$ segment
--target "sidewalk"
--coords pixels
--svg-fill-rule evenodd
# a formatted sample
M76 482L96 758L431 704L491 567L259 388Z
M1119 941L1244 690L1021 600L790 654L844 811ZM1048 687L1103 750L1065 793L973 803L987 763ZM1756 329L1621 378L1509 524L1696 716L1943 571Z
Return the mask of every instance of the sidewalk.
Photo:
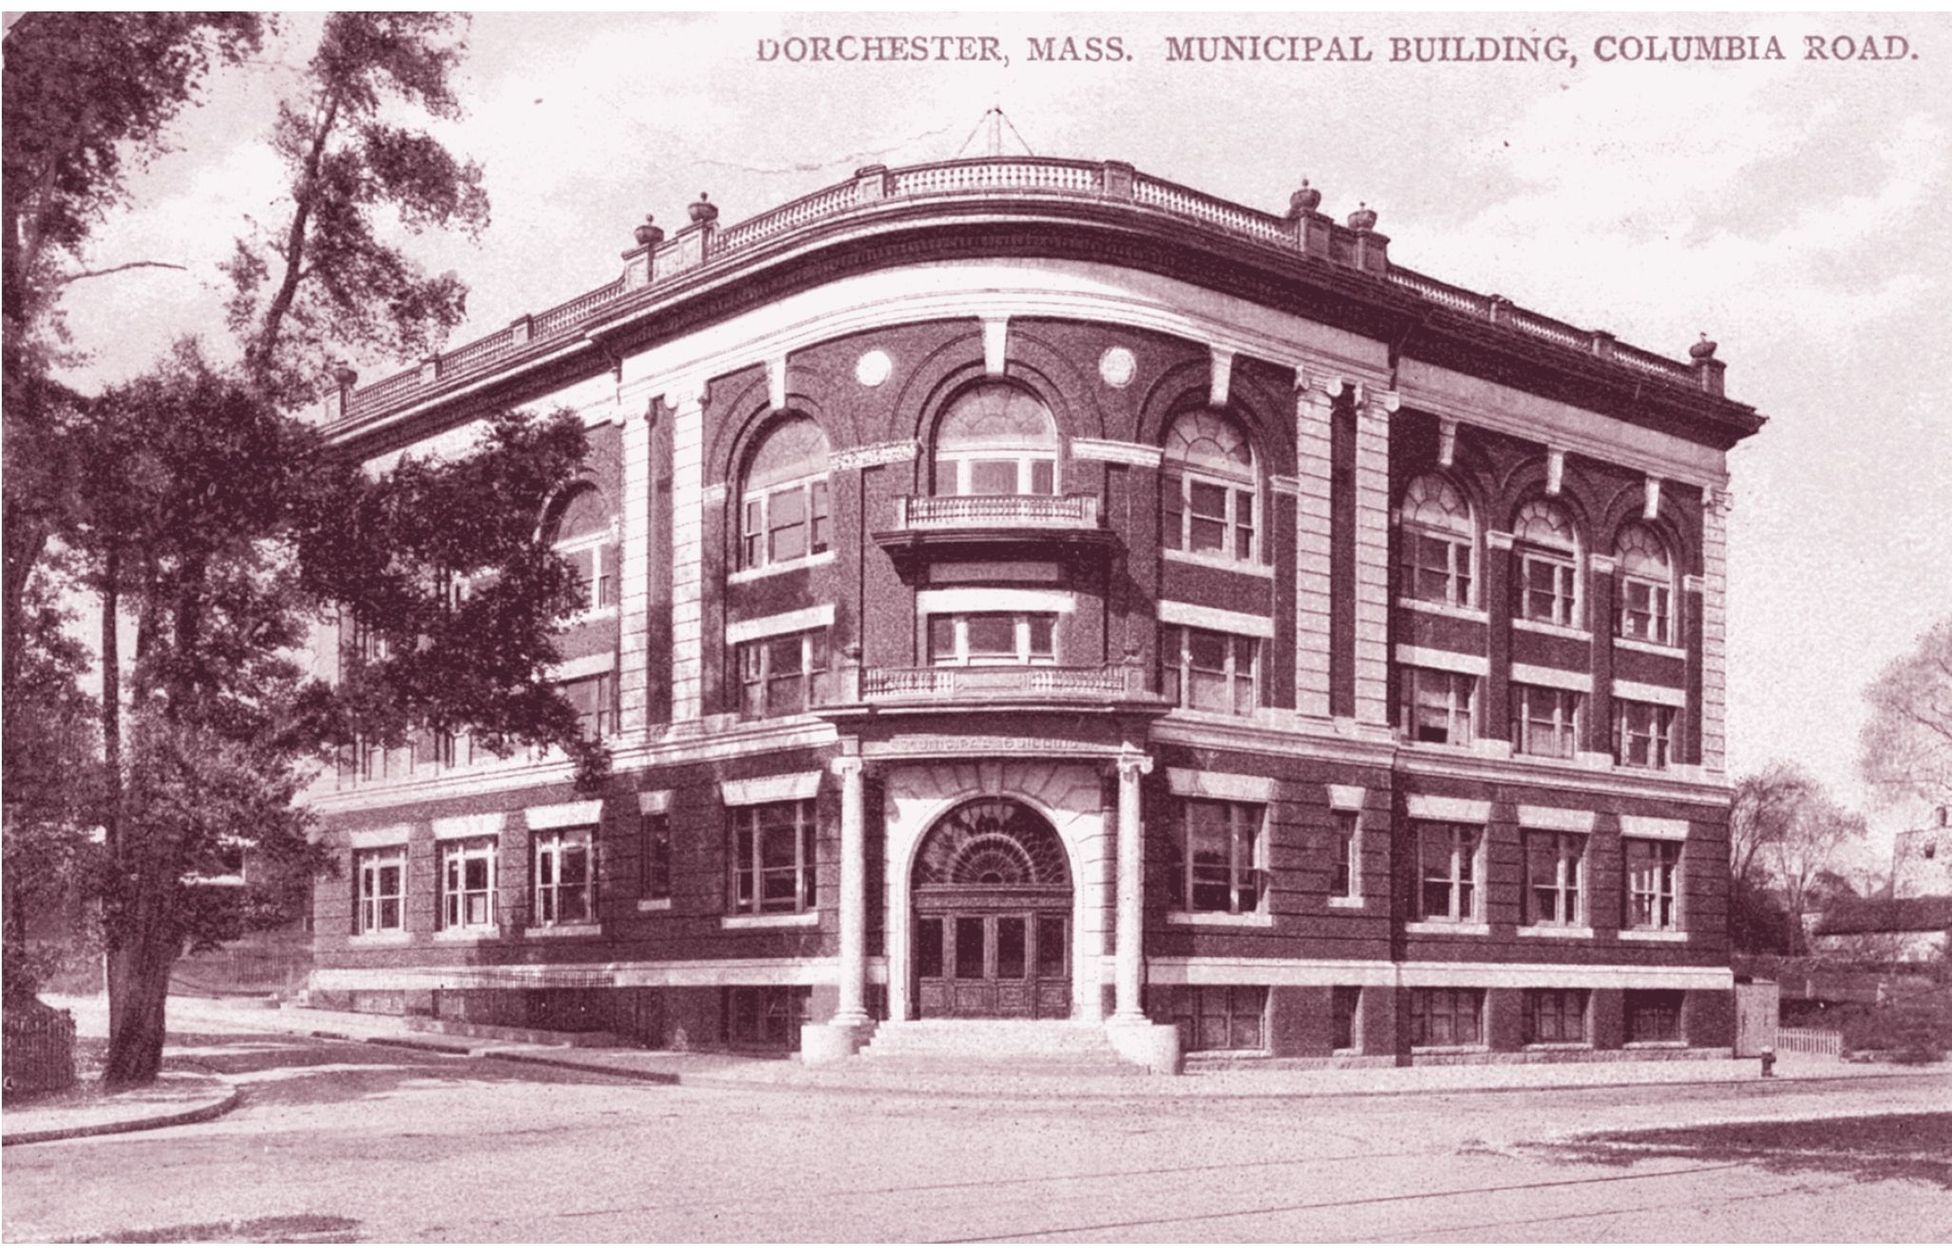
M1519 1091L1660 1085L1722 1085L1760 1080L1760 1062L1750 1059L1497 1065L1435 1065L1404 1068L1244 1068L1167 1077L1132 1071L1082 1074L1029 1061L849 1060L812 1068L790 1059L621 1048L550 1046L411 1030L403 1018L291 1008L269 1009L178 997L170 1001L172 1030L262 1033L347 1039L379 1045L544 1065L660 1084L757 1090L988 1097L1242 1097ZM1925 1068L1854 1064L1821 1057L1793 1055L1778 1058L1774 1077L1784 1084L1940 1073L1952 1095L1952 1066Z
M86 1081L71 1091L40 1099L17 1102L0 1111L0 1146L7 1147L65 1139L132 1132L210 1120L232 1110L242 1099L238 1088L212 1074L167 1070L152 1085L116 1093L101 1092L98 1084Z

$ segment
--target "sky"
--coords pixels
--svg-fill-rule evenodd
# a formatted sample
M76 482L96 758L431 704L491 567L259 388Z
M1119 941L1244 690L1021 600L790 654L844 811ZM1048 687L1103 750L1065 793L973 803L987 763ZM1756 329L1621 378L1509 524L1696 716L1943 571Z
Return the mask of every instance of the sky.
M1128 162L1145 172L1275 212L1305 176L1337 218L1367 202L1398 263L1678 358L1702 331L1719 342L1729 393L1770 417L1762 434L1734 451L1729 564L1729 767L1736 776L1781 758L1803 763L1853 807L1867 804L1855 767L1864 686L1952 608L1952 361L1952 19L1945 15L1123 14L544 15L477 13L458 90L468 115L435 132L484 167L494 217L480 237L415 238L415 257L470 283L469 317L451 348L610 280L645 213L674 229L699 191L709 192L727 225L843 179L860 165L924 162L986 152L985 110L1002 107L1006 151ZM138 270L74 286L67 308L88 384L137 373L184 331L221 336L222 261L249 220L276 222L280 172L266 142L278 95L295 89L322 19L289 14L256 62L218 75L172 133L173 150L131 181L132 203L101 225L89 262L170 261L186 270ZM814 63L762 58L764 42L848 35L992 36L1005 61ZM1348 60L1211 64L1169 61L1168 36L1338 36ZM1394 38L1533 36L1564 57L1516 62L1392 60ZM1649 54L1683 35L1717 36L1780 59L1656 61ZM1118 38L1125 61L1033 62L1030 38ZM1885 831L1917 821L1901 811L1876 818ZM406 364L361 363L367 381Z

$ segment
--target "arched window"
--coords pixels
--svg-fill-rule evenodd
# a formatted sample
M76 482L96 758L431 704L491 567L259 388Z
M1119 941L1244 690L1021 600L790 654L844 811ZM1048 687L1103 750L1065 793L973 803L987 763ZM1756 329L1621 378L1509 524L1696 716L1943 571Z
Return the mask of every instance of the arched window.
M1244 432L1226 417L1206 410L1180 416L1167 433L1163 449L1162 490L1164 505L1164 544L1167 548L1257 562L1259 557L1256 543L1258 480L1254 451Z
M1016 386L992 382L975 386L953 399L937 426L935 444L935 494L942 496L996 495L1007 496L1051 495L1056 492L1057 432L1051 413L1040 400Z
M1519 619L1576 628L1578 620L1578 589L1579 547L1577 536L1566 513L1554 503L1542 499L1530 502L1520 509L1514 521L1513 531L1520 558L1520 596Z
M1621 637L1663 644L1673 643L1673 565L1667 548L1653 531L1640 524L1629 524L1619 535L1619 595L1618 630Z
M777 425L766 434L748 462L742 492L742 531L741 568L750 569L792 561L830 550L827 472L829 447L818 425L804 418L791 418Z
M585 593L584 607L587 611L616 607L619 595L618 545L614 540L610 507L602 493L592 485L582 484L570 488L551 511L548 530L552 545L574 569Z
M1475 528L1469 504L1450 481L1433 473L1415 477L1403 495L1401 510L1401 595L1419 601L1464 607L1472 606Z

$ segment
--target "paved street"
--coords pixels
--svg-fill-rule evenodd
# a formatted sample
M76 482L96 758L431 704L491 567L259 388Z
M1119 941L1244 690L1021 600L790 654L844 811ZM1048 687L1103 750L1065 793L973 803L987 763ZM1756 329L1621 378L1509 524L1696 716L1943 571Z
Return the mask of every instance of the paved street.
M1952 1133L1946 1073L1854 1081L1355 1097L1098 1097L1017 1101L653 1086L526 1065L372 1046L230 1033L181 1036L183 1049L248 1088L246 1105L213 1124L12 1149L4 1158L4 1239L320 1238L400 1241L845 1240L1952 1240L1952 1202L1944 1152ZM1768 1122L1757 1130L1651 1131L1684 1123ZM1602 1141L1573 1138L1596 1130L1643 1132ZM1907 1114L1870 1123L1836 1121L1849 1114Z

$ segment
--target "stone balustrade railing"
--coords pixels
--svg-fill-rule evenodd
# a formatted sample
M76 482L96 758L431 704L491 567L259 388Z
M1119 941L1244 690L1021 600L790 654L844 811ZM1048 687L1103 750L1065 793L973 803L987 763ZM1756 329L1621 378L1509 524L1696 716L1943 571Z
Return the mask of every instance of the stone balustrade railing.
M913 699L921 702L973 698L1025 698L1075 696L1115 697L1120 696L1147 697L1140 668L1135 665L1070 666L1032 665L916 667L863 667L858 675L860 701Z
M326 401L326 424L376 416L461 377L515 357L533 343L571 336L637 290L668 285L696 271L735 265L798 231L893 204L980 198L1114 202L1242 241L1363 271L1454 313L1501 325L1563 349L1599 356L1640 372L1720 395L1723 365L1705 354L1690 365L1616 342L1609 333L1583 330L1511 305L1500 297L1476 294L1389 264L1387 236L1343 225L1314 210L1296 209L1285 215L1269 214L1135 171L1124 163L1024 157L984 157L893 169L873 165L851 179L722 229L711 216L627 253L621 277L535 316L520 317L509 327L362 388L345 387Z
M896 500L896 528L921 530L969 527L1014 527L1092 529L1099 526L1098 498L1090 495L1045 496L1023 495L967 495L963 496L901 497Z

